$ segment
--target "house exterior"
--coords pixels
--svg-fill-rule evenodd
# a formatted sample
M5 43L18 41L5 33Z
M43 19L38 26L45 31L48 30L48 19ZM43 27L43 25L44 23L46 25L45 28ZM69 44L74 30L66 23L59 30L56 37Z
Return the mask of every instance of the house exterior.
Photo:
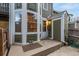
M48 32L46 22L49 18L50 21L51 19L53 8L53 4L51 3L44 3L46 4L40 3L22 3L24 4L20 3L12 3L14 4L10 4L9 7L10 12L9 13L10 16L8 17L10 17L9 22L9 28L10 32L9 30L10 36L10 44L28 44L30 40L35 41L33 42L37 42L43 39L48 37Z
M49 39L54 40L52 39L57 39L58 41L65 42L65 36L67 36L68 32L67 33L68 27L68 22L69 16L67 12L68 11L58 12L54 11L53 8L53 3L11 3L7 5L8 7L7 6L8 10L8 13L7 13L9 17L9 18L5 19L7 20L8 19L7 23L7 27L5 22L5 29L9 28L8 29L9 33L9 42L11 45L14 44L19 44L23 45L28 44L31 42L29 41L37 42L41 41L41 40L49 38Z

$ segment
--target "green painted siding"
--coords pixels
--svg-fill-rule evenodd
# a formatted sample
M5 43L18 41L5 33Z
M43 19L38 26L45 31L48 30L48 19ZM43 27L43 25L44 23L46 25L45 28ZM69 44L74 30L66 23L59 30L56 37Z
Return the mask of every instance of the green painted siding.
M53 22L53 30L54 36L54 40L56 40L60 41L61 37L61 20L57 20Z

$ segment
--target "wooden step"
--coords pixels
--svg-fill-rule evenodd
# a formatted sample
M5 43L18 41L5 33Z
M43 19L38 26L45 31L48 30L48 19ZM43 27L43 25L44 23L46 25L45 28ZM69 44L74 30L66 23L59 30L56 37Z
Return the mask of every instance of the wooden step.
M33 56L45 56L57 50L61 47L62 47L63 44L59 44L59 45L54 46L47 49L43 51L41 51L37 53L32 55Z

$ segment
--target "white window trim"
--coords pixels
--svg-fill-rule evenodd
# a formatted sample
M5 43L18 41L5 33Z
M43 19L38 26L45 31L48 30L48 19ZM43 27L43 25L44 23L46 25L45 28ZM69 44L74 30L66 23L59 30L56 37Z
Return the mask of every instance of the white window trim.
M45 2L44 4L43 2L43 9L47 11L48 11L48 3L46 3L47 4L47 8L44 7L45 6Z

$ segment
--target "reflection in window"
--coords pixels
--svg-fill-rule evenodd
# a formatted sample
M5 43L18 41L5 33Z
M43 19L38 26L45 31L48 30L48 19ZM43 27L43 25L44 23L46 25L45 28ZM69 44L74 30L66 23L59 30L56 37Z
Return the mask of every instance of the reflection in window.
M21 9L22 7L22 3L15 3L15 9Z
M31 13L28 13L28 32L37 32L37 20L35 15Z
M22 35L15 35L15 42L22 43Z
M27 42L30 42L30 40L35 41L37 41L37 34L28 34L27 37Z
M15 32L21 32L21 26L22 14L20 12L16 12L15 15Z

